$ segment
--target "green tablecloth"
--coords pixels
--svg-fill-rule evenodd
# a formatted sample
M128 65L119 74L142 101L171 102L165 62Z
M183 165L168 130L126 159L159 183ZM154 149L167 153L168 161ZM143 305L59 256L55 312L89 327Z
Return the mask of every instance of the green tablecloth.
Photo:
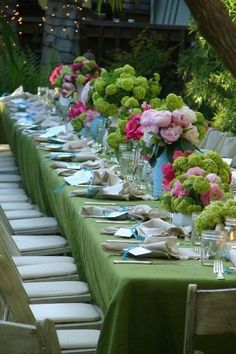
M82 278L89 282L93 300L103 309L105 316L97 351L98 354L178 354L182 353L186 296L188 283L196 283L202 288L236 287L236 274L226 275L226 281L218 281L210 268L201 266L200 261L160 261L155 265L113 265L113 259L119 257L102 251L100 245L102 241L106 240L108 236L100 235L100 231L106 224L98 224L92 219L83 218L78 214L85 198L68 198L68 191L73 187L66 186L60 189L63 181L50 167L50 161L46 160L43 152L37 150L35 142L28 137L24 136L13 125L5 111L4 116L4 124L9 142L16 157L23 176L25 188L32 198L33 202L37 203L43 211L56 216L67 238ZM207 354L235 353L236 340L230 338L227 345L221 341L225 338L220 336L207 346ZM199 343L202 345L208 343L209 338L207 337Z
M4 103L2 102L0 102L0 144L6 144L7 142L7 141L3 125L2 117L2 113L4 109Z

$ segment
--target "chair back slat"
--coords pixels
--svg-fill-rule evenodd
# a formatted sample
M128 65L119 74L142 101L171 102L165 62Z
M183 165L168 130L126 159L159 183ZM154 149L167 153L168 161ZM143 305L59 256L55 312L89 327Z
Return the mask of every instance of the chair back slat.
M189 284L188 289L186 308L184 343L184 347L183 354L192 354L197 352L194 349L194 342L195 336L208 335L232 334L236 334L236 288L207 290L198 290L196 284Z
M55 328L53 323L49 320L45 320L43 323L39 323L35 326L16 323L10 322L0 321L0 354L5 354L61 354L61 352ZM49 336L48 332L51 333Z
M14 230L13 230L11 225L4 211L1 206L0 204L0 219L3 223L5 226L7 230L10 235L14 234Z
M8 251L11 255L12 256L19 256L20 254L20 252L12 237L11 232L10 234L0 216L0 238L2 239L6 246L8 250Z
M5 303L9 308L13 319L17 322L29 324L35 324L35 319L31 310L29 306L29 300L27 295L22 284L22 282L17 273L14 267L0 254L0 293Z

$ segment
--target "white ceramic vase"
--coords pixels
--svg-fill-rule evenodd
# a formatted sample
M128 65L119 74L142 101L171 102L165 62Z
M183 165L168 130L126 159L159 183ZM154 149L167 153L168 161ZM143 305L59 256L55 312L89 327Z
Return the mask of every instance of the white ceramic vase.
M192 215L188 215L180 213L173 213L172 220L173 224L177 226L183 227L187 226L191 226L192 224Z

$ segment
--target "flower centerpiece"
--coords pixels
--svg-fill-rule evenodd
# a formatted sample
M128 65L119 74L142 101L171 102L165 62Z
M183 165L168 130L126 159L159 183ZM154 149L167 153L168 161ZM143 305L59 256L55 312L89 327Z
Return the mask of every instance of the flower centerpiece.
M106 117L118 117L112 123L113 128L108 137L108 143L112 148L117 149L120 143L125 143L124 134L124 128L129 117L134 113L142 113L142 108L141 107L144 101L151 103L153 107L158 106L160 100L157 98L160 92L159 78L159 74L154 74L153 78L149 80L142 76L137 76L134 68L128 64L111 71L102 70L100 77L94 81L92 88L90 92L91 98L90 100L94 106L96 110Z
M49 79L50 83L53 88L59 88L61 92L62 96L67 98L69 97L74 99L78 98L78 91L88 82L94 78L98 77L100 73L100 68L94 60L89 60L82 56L76 57L73 63L68 65L61 65L55 68L50 75Z
M84 126L85 127L88 123L91 123L98 115L99 117L99 113L92 109L89 109L84 103L80 101L76 101L70 108L68 112L68 118L71 124L76 132L80 132Z
M195 223L196 231L199 235L201 234L203 230L211 230L215 229L217 225L224 225L225 223L226 218L231 217L235 218L236 216L236 201L229 199L230 200L222 201L217 201L213 202L204 208L204 209L196 219Z
M174 158L173 163L166 163L162 168L164 178L163 179L163 184L165 191L161 197L162 206L169 211L173 213L181 213L190 215L194 212L200 212L213 201L231 196L230 191L231 172L229 166L225 163L217 152L211 151L205 154L202 154L198 152L193 153L187 152L175 151L173 158Z
M154 170L153 173L154 195L159 197L162 192L162 177L161 166L168 161L172 161L174 152L178 150L184 151L189 150L195 150L200 140L205 136L207 128L206 122L203 116L200 112L195 112L185 105L182 98L174 94L169 94L161 103L158 108L154 108L150 105L146 105L141 115L133 115L128 121L125 127L125 136L126 140L137 138L140 139L141 151L145 155L149 157L149 161Z

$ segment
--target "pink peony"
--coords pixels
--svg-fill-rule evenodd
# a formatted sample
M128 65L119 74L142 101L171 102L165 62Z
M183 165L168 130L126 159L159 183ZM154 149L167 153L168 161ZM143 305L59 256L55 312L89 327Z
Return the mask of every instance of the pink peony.
M68 118L71 120L75 119L78 116L83 112L86 112L87 108L86 107L81 101L77 101L69 110L68 114Z
M199 134L196 126L194 126L190 123L188 127L184 131L182 135L182 137L189 141L193 144L198 144L199 142L198 137L199 139Z
M170 181L168 179L164 178L163 177L162 184L165 191L171 191Z
M128 121L125 128L125 138L128 139L135 139L139 140L142 138L143 134L143 128L140 124L140 115L135 114L131 119L128 120Z
M160 135L167 144L171 144L179 139L181 135L183 130L181 126L176 125L165 128L160 129Z
M187 178L193 175L198 176L203 176L204 174L204 170L199 167L195 167L188 169L188 170L184 175L185 178Z
M183 127L184 128L186 128L189 124L190 123L189 119L184 116L179 112L177 110L173 112L172 117L172 122Z
M184 106L174 112L179 112L183 117L183 118L188 120L189 122L193 123L197 121L196 114L196 113L187 106Z
M183 184L178 180L177 179L174 183L174 184L171 191L172 196L179 197L185 196L189 193L183 188Z
M217 183L217 184L221 183L221 178L217 175L213 173L211 173L206 176L206 177L210 183Z
M158 111L153 109L149 109L144 111L141 117L140 122L144 127L152 126L163 127L167 127L170 125L172 116L172 113L166 110L160 111Z
M220 188L218 184L214 183L211 183L211 186L209 190L205 193L200 196L201 200L204 206L208 205L212 201L216 200L220 200L224 195L224 191Z

